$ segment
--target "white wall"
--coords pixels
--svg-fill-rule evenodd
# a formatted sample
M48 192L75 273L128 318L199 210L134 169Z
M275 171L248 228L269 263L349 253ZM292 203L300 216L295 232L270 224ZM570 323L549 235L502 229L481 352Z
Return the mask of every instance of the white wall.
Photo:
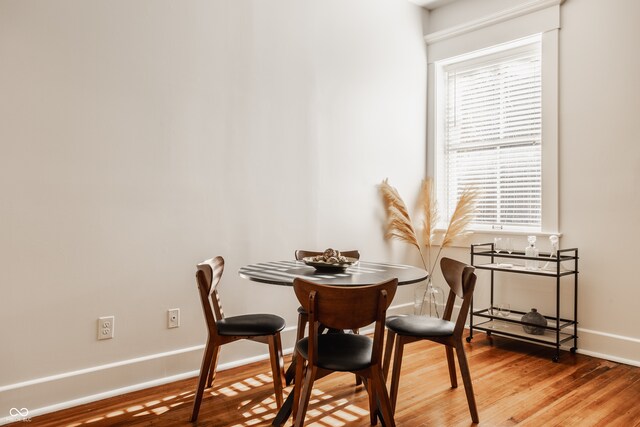
M640 365L640 313L638 306L640 291L634 268L638 261L638 243L640 239L640 226L636 220L640 215L640 120L640 58L635 51L640 36L640 3L633 0L617 0L610 2L591 0L568 0L562 7L563 28L560 33L560 159L561 227L566 234L564 244L581 247L581 309L582 328L616 336L590 337L584 348L600 353L630 358Z
M383 242L377 184L387 176L411 201L425 170L426 65L422 23L423 10L412 4L398 0L252 1L60 1L2 0L0 4L0 273L0 338L0 415L12 407L49 410L119 388L180 376L197 370L206 334L194 280L195 263L221 253L228 261L221 291L227 314L261 311L280 313L294 329L296 301L290 289L251 283L237 277L237 269L246 263L292 258L295 248L357 247L367 259L412 261L403 245L392 248ZM222 350L223 365L264 354L266 349L252 344L235 344ZM96 318L115 314L115 339L96 341ZM182 327L166 330L166 309L176 307L182 310ZM410 302L411 291L403 292L396 303ZM293 331L285 333L285 347L292 345Z
M567 0L561 7L561 28L559 34L559 175L559 217L562 247L578 247L580 251L579 300L579 351L640 366L640 313L637 308L640 292L635 276L640 228L636 220L640 214L640 144L640 122L638 118L640 111L640 59L635 51L640 35L640 2L633 0L618 0L607 2L595 0ZM501 0L461 0L430 12L428 32L440 31L513 7L517 2ZM555 285L537 280L522 281L499 287L496 298L522 311L536 306L544 312L555 313ZM563 286L562 299L566 304L563 313L571 315L573 298L570 281ZM480 272L479 291L486 298L487 275ZM461 259L468 259L468 249L452 249L449 253ZM503 284L515 276L503 276ZM520 237L520 246L525 247L524 237ZM492 236L475 237L491 241Z

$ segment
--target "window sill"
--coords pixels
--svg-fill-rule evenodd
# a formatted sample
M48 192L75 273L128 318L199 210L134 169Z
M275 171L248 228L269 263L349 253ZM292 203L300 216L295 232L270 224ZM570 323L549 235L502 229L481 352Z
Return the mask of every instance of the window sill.
M527 246L527 236L534 235L538 237L536 246L543 250L548 250L549 245L548 237L554 235L562 238L562 233L523 231L509 230L472 230L471 233L456 239L447 247L469 248L471 244L492 243L495 237L509 237L513 238L514 247L519 248L523 248ZM435 230L436 237L434 245L438 247L446 230L439 228Z

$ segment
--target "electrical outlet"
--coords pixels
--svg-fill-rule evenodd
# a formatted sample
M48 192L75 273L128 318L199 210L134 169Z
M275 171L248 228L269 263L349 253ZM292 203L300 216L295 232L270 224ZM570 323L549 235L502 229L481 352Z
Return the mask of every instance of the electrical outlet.
M99 340L110 339L114 337L114 320L115 320L114 316L108 316L104 317L98 317L98 334L97 339Z
M167 312L167 327L170 328L176 328L180 326L180 310L181 309L178 308L174 309L169 309Z

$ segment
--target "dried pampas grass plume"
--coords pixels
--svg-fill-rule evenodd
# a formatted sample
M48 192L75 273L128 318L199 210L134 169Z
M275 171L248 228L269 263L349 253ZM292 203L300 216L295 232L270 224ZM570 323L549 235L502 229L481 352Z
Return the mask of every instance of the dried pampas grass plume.
M474 189L468 188L463 191L452 215L436 256L432 265L428 266L405 203L395 188L389 185L387 178L379 185L387 217L386 238L404 241L416 247L419 251L423 264L431 277L434 268L443 248L450 246L455 239L466 234L468 226L473 218L478 192ZM438 214L433 189L433 182L430 177L422 181L420 199L423 216L423 238L424 244L428 251L428 257L430 262L430 251L434 243L435 230L438 219Z
M421 190L421 195L420 197L422 205L422 210L424 215L423 222L423 240L426 247L430 249L433 244L434 234L438 219L438 214L435 199L433 196L433 182L432 178L427 178L422 181Z
M449 246L455 238L468 234L467 228L474 216L475 204L478 195L476 189L468 188L462 192L450 221L442 242L440 246L444 247Z
M412 225L411 219L406 206L403 200L395 188L389 185L387 178L381 183L380 188L387 217L386 238L394 238L410 244L421 250L416 233Z

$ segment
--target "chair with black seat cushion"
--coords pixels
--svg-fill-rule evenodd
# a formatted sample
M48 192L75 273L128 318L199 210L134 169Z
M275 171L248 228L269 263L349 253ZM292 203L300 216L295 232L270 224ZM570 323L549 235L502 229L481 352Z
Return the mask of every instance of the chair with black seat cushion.
M301 305L298 309L298 325L296 341L301 340L304 336L304 332L306 328L308 321L308 315ZM307 257L311 257L323 254L323 252L317 251L299 250L295 250L295 259L300 261ZM349 258L353 258L359 260L360 254L358 250L352 250L348 251L340 251L341 255ZM357 329L354 333L358 333Z
M296 342L302 339L308 322L308 314L301 305L297 310L298 312L298 322ZM305 258L321 255L324 253L320 251L299 250L295 250L295 259L299 261L303 260ZM341 255L359 260L360 254L358 250L351 250L347 251L340 251ZM287 371L286 380L288 386L293 378L293 371ZM356 376L356 384L359 385L361 384L360 378ZM353 332L357 334L359 332L356 328ZM291 366L295 369L295 364ZM293 356L295 359L295 352Z
M277 407L281 408L283 401L283 362L280 333L285 327L285 320L279 316L271 314L249 314L229 317L225 317L217 289L224 270L224 259L219 256L198 264L196 278L208 330L208 338L202 362L194 403L191 421L197 420L205 387L211 387L216 371L220 347L225 344L239 340L244 339L265 343L269 345L272 373Z
M378 402L386 426L390 427L395 426L391 406L382 371L382 352L386 311L394 296L397 288L397 279L372 285L348 287L331 286L314 283L301 279L294 279L294 289L298 299L309 316L309 336L298 341L296 345L296 373L294 391L293 416L297 427L304 425L304 421L314 381L335 371L351 372L366 379L369 396L370 416L371 424L375 424ZM360 328L375 322L374 337L345 333L319 334L320 325L337 330Z
M464 327L474 290L476 279L473 267L449 258L442 258L440 264L442 272L450 290L442 319L414 315L398 316L392 316L387 319L386 324L388 331L384 362L384 375L388 376L392 350L394 355L390 394L393 410L395 411L397 398L404 345L421 340L429 340L445 345L446 353L451 384L452 388L457 388L457 380L453 352L456 352L472 420L475 424L479 422L478 414L472 386L472 382L463 344L463 337ZM462 299L462 304L455 324L451 319L456 296Z

